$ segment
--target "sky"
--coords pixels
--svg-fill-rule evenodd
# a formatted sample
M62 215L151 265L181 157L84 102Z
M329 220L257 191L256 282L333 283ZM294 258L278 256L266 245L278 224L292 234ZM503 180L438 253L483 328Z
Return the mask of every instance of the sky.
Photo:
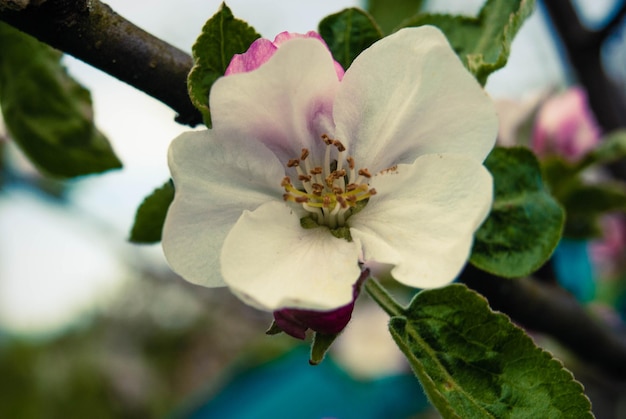
M143 198L169 178L166 162L167 148L172 139L189 128L175 124L173 111L139 91L68 56L65 62L71 74L92 91L97 125L107 135L125 166L124 170L74 181L72 196L73 207L62 206L22 189L8 188L0 196L0 330L22 333L45 333L78 321L116 293L133 275L141 263L166 266L159 246L134 246L126 242L135 211ZM491 76L485 89L495 98L521 99L541 89L562 86L570 77L560 63L559 54L541 13L535 13L525 24L514 42L507 67ZM222 0L107 0L108 4L118 13L144 29L188 52L206 20L219 8ZM236 16L249 22L265 37L272 38L281 31L304 32L315 29L321 18L342 8L359 5L357 0L280 1L276 0L232 0L227 3ZM429 7L436 11L475 14L482 4L481 0L431 1ZM580 0L581 5L592 23L601 20L613 0Z

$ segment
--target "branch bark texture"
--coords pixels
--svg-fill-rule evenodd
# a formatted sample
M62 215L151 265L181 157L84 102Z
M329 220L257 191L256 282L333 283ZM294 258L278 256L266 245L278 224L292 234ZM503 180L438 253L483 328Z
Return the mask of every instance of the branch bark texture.
M193 126L202 122L201 115L192 104L187 93L186 80L193 63L190 55L142 30L114 12L110 7L97 0L50 0L30 2L24 8L17 8L14 0L0 0L0 19L47 44L65 52L141 90L172 108L178 113L177 122Z

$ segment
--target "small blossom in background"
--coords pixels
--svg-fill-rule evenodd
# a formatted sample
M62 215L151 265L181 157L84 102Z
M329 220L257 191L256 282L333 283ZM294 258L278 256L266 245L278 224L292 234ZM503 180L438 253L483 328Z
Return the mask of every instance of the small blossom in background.
M497 123L493 104L456 56L443 34L432 26L399 30L361 53L343 75L326 46L317 35L293 36L283 33L273 42L257 41L246 54L235 57L226 77L219 79L211 89L212 130L188 132L173 140L168 159L177 192L164 225L163 248L171 267L189 282L211 287L227 285L244 302L265 311L295 310L328 312L353 304L356 283L370 264L388 264L395 279L407 285L426 289L451 283L468 259L474 233L491 210L492 178L482 163L495 142Z
M531 144L533 150L538 156L556 155L561 156L570 161L577 161L585 154L594 148L600 142L600 130L587 102L586 92L581 87L572 87L564 92L548 99L541 107L535 120Z

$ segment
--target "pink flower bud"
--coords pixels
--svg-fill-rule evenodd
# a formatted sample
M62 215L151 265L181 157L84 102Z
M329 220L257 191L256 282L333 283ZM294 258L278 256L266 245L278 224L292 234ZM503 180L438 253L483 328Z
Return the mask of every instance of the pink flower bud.
M561 94L548 99L539 110L533 130L532 145L533 150L540 156L559 155L570 161L576 161L596 146L600 139L600 130L594 116L588 106L586 93L582 88L574 87Z

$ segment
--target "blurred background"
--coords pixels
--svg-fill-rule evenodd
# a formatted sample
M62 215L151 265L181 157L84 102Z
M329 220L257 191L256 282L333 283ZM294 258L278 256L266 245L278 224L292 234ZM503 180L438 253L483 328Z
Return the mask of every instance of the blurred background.
M398 397L397 411L381 410L389 418L423 415L437 418L420 396L421 391L386 333L385 317L361 300L354 319L328 361L307 375L310 382L285 382L284 364L308 370L306 348L283 336L265 337L272 316L252 310L222 289L205 289L184 282L168 269L159 246L138 246L127 242L136 209L144 197L170 177L165 160L171 139L190 128L174 123L174 113L163 104L68 55L63 59L71 74L92 92L97 125L108 137L125 167L121 170L65 182L43 179L9 140L0 124L0 411L0 418L111 417L266 417L261 412L272 411L275 418L342 417L376 417L378 411L360 412L354 408L353 398ZM520 142L517 129L531 119L545 98L577 82L542 2L526 22L514 41L507 66L491 76L485 88L500 105L503 141ZM107 0L107 4L124 17L158 37L188 52L206 20L220 7L218 0ZM268 39L283 31L302 32L315 30L322 17L351 6L366 7L360 0L289 1L265 0L232 0L227 3L237 17L246 20ZM263 389L252 385L261 377L274 380L273 396L278 400L298 396L301 408L314 401L314 391L304 397L300 391L336 382L339 387L327 387L321 398L336 407L336 411L315 410L321 402L312 403L303 415L279 416L271 396L266 395L262 403L251 398ZM623 23L615 28L603 46L604 68L624 95L626 83L626 34ZM617 0L572 0L582 20L589 28L601 27L624 2ZM427 7L435 11L475 15L484 2L480 0L430 0ZM245 398L250 405L235 413L224 410ZM390 396L388 388L402 389L413 396L410 404L402 401L402 391ZM618 407L609 407L605 418L626 410L616 396Z

